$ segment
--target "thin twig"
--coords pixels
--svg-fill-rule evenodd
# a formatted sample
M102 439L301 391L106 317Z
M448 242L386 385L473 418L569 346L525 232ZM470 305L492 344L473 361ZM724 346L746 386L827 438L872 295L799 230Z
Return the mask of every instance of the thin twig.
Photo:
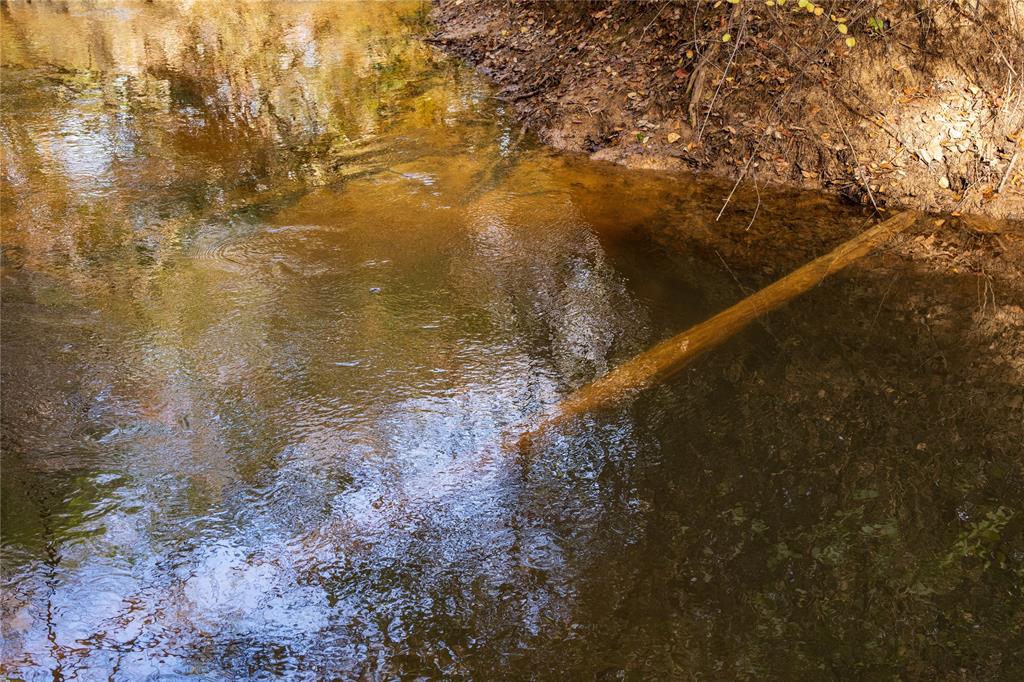
M870 325L869 324L868 330L872 329L876 323L888 295L893 286L900 277L899 273L897 272L889 283L885 291L884 291L875 314Z
M997 193L1002 193L1003 189L1011 175L1018 158L1020 150L1019 145L1010 160L1007 168L997 188Z
M835 119L844 137L852 152L856 166L855 173L862 182L874 209L878 213L879 209L872 192L868 181L861 173L861 165L856 150L845 129L841 121L835 108L834 104L830 99L829 105Z
M790 64L798 69L797 77L789 84L784 95L778 99L766 116L769 121L778 116L776 122L766 127L765 131L755 145L747 162L742 169L715 220L720 220L740 184L745 177L757 153L768 136L768 130L780 126L782 108L789 103L796 91L796 86L807 74L805 69L791 63ZM818 48L807 57L806 63L813 64L822 56L829 44L833 42L838 34L837 32L830 32L826 38L819 42ZM861 18L868 12L859 10L866 5L862 3L850 14L852 22Z
M663 10L670 4L669 0L666 0L659 9L650 23L649 22L642 31L638 42L642 42L644 38L646 33L657 20L660 16Z
M696 143L700 144L703 132L714 109L714 106L721 89L727 77L743 38L746 21L746 13L744 15L737 33L737 38L728 62L709 105L705 118L698 133Z
M755 220L761 204L761 197L759 192L759 188L755 177L753 181L754 186L757 197L757 203L756 205L750 221L744 231L749 231Z

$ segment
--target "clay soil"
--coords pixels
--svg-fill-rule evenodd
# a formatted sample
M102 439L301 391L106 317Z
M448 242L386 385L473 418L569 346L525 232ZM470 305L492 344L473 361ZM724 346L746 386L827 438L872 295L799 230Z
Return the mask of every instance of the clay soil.
M438 0L434 13L441 45L471 61L495 81L516 115L545 142L557 148L640 167L704 172L751 181L821 189L873 206L899 205L928 211L1024 219L1024 2L1019 0L920 2L851 0L830 2L698 1L510 2L503 0Z

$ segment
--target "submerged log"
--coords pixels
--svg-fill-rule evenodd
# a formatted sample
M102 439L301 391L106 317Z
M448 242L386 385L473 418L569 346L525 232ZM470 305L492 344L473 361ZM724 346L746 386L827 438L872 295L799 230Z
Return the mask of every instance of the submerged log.
M814 260L703 322L678 335L664 341L617 367L609 373L574 392L557 405L552 415L520 436L515 443L520 451L529 450L533 440L548 430L577 416L610 406L622 398L640 391L677 373L706 351L724 342L756 319L774 310L820 283L823 279L852 263L913 224L918 216L912 211L905 211L886 220L847 241L829 253Z

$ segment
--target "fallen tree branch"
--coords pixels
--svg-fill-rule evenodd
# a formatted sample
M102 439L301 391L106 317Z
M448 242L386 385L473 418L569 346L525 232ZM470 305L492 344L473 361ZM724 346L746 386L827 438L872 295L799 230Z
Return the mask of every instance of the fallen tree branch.
M905 211L852 238L829 253L810 262L788 275L705 321L676 336L662 342L619 366L604 376L577 390L556 406L554 414L520 436L511 444L524 454L536 439L552 428L583 414L611 406L626 396L634 394L677 373L705 352L726 341L753 321L819 284L823 279L852 263L912 225L918 217L914 211Z

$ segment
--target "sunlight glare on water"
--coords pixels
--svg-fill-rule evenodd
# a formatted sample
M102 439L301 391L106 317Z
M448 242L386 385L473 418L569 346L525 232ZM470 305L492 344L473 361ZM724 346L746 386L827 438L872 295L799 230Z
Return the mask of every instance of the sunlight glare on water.
M915 640L849 585L894 585L911 599L906 628L939 628L929 595L940 593L972 610L988 606L943 559L957 541L958 514L998 524L1020 480L1010 408L970 407L989 384L972 384L965 360L951 351L942 373L913 350L933 341L902 318L922 280L909 270L896 288L882 276L830 283L791 313L726 347L719 358L621 408L555 435L528 459L501 450L503 439L533 422L563 395L656 341L714 313L745 293L723 256L751 283L763 283L863 223L858 213L800 193L757 201L741 190L732 221L713 221L728 187L615 169L538 150L493 98L481 77L427 45L424 3L3 3L3 236L3 674L23 679L287 679L552 678L567 670L587 679L661 678L685 670L714 678L786 670L809 674L862 661L867 647L890 672L954 661L953 644L991 657L1013 609L992 606L980 635ZM939 425L919 423L932 381L967 383ZM974 283L930 283L970 313ZM786 254L764 259L780 232L790 235ZM959 473L943 470L941 451L968 463ZM924 456L915 446L924 434L941 435ZM1015 574L995 572L977 579L1006 585ZM907 639L899 653L881 646L893 636ZM880 340L897 334L906 357ZM960 330L949 329L942 344L955 348ZM844 572L861 561L862 579Z

